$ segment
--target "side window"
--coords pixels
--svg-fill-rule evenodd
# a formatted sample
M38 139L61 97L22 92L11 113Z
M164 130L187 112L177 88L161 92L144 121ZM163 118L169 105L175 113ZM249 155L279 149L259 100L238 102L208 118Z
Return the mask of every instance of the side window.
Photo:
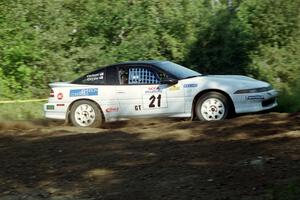
M172 78L170 76L162 72L158 72L159 79L162 80L168 78Z
M147 68L141 67L134 67L128 69L128 84L157 84L160 82L159 79L159 78L155 72Z
M106 69L106 84L111 85L119 85L118 71L116 66L112 66L107 68Z
M128 83L128 68L122 67L120 67L118 72L118 76L120 84L121 85L127 85Z
M106 69L102 69L90 73L74 81L74 83L79 84L97 85L104 85L106 82Z

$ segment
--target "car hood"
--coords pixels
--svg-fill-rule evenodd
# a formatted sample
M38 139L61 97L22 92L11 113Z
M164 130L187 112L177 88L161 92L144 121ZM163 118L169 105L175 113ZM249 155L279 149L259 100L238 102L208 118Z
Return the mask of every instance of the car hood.
M197 77L196 76L195 81L199 81L203 83L206 83L210 85L210 87L220 87L224 86L225 87L229 87L241 89L248 89L255 88L266 87L270 86L270 84L263 81L257 80L253 78L245 76L237 75L209 75L205 76Z
M223 79L238 80L254 81L258 81L255 79L247 76L237 75L209 75L206 77L214 78Z

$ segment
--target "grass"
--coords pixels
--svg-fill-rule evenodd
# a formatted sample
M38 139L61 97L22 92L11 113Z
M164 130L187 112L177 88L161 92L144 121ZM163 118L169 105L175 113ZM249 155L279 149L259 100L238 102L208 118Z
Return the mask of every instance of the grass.
M43 117L43 106L44 102L29 102L27 103L14 103L4 104L0 104L0 120L25 120L38 119L42 119Z

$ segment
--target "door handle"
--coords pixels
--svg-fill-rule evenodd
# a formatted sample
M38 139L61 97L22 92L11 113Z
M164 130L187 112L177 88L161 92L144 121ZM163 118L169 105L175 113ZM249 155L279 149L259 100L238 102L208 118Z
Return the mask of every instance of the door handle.
M123 91L117 91L118 94L122 94L126 92Z

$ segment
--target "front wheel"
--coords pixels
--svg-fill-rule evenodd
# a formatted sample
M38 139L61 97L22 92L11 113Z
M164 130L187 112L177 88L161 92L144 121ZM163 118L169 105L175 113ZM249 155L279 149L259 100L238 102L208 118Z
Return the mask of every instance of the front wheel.
M70 112L70 118L73 125L79 127L99 127L102 125L102 121L103 121L101 112L97 105L93 102L85 100L81 100L76 102L72 105Z
M229 104L228 100L223 94L216 92L208 92L200 97L197 102L195 107L195 111L197 118L203 121L223 120L224 118L225 120L228 115L229 111Z

